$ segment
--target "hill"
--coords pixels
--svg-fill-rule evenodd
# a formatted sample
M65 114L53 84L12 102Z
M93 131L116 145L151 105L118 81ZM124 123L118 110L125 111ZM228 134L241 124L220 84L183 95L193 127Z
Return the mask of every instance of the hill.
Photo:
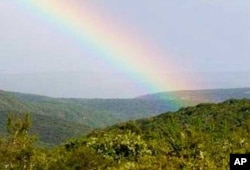
M72 147L71 149L79 151L86 146L95 150L97 155L101 155L108 159L110 158L121 161L116 166L122 169L130 166L134 169L224 169L228 169L229 153L250 153L250 100L245 99L239 100L232 99L218 104L199 104L194 107L190 107L182 108L176 112L168 112L155 117L147 118L118 124L103 130L97 130L89 134L87 138L74 140L67 143L65 147Z
M151 94L129 99L76 99L54 98L30 94L16 93L12 92L0 91L0 112L1 116L0 127L1 127L0 134L3 134L3 127L5 127L4 121L6 120L8 113L23 113L27 112L31 114L31 118L34 124L32 130L33 132L38 134L42 141L56 144L61 142L65 139L74 136L73 134L86 133L90 131L90 129L105 127L117 123L142 118L154 116L167 111L175 111L182 107L196 104L200 102L219 102L226 99L233 98L250 98L250 88L242 88L238 89L221 89L209 90L187 91L165 92L163 93Z
M81 124L68 121L55 116L49 116L45 114L37 114L41 113L34 107L30 104L16 98L11 95L11 93L0 91L0 117L1 115L0 124L0 135L6 134L6 121L9 114L19 115L23 115L25 113L30 113L31 115L32 126L31 130L32 134L36 134L41 142L49 144L58 144L69 138L90 132L91 128L87 125L82 123Z
M162 99L169 100L174 100L181 101L185 103L192 103L197 104L203 102L216 102L216 103L224 101L228 99L232 99L233 98L235 99L250 98L250 88L232 88L228 89L215 89L195 90L187 90L179 91L165 92L153 94L149 94L136 97L142 99L153 99L158 100Z
M73 139L51 150L38 149L29 143L32 138L24 134L18 137L13 136L16 141L19 139L21 143L12 150L4 149L6 139L2 139L2 145L0 141L0 160L2 157L2 165L9 165L10 162L13 167L18 166L48 167L48 169L80 169L84 168L89 169L152 169L229 169L229 157L230 153L250 153L250 100L246 99L238 100L232 99L218 104L199 104L194 107L190 107L182 108L175 112L167 112L158 116L122 123L103 129L95 130L87 136ZM16 144L11 142L7 144L13 147ZM13 139L11 133L7 139ZM25 147L20 147L25 144L24 139L27 141ZM25 154L31 155L25 158ZM22 133L21 129L16 132ZM20 160L20 155L24 156ZM27 150L27 142L29 146ZM6 153L4 158L3 153Z
M237 99L246 98L250 98L250 88L239 88L235 89L221 89L199 90L180 91L166 92L146 95L128 99L81 99L53 98L35 95L18 93L7 93L29 106L39 114L46 114L50 116L56 116L71 121L81 123L83 122L94 128L99 127L103 127L122 121L124 121L152 116L168 111L175 111L182 107L193 105L204 102L221 102L225 100L233 98Z
M100 127L104 127L108 125L113 124L118 121L116 117L105 111L103 111L80 104L74 102L70 99L51 98L49 97L30 94L17 93L9 92L3 92L2 94L4 99L10 98L18 102L22 107L21 109L25 111L47 116L56 117L68 121L76 123L84 124L89 126L92 128ZM14 104L14 108L18 110Z

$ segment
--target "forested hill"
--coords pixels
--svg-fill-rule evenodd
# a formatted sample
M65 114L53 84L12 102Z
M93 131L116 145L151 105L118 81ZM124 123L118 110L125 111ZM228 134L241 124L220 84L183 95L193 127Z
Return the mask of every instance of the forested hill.
M115 170L164 169L219 169L223 170L229 169L229 157L230 153L250 153L250 99L244 99L238 100L234 99L230 99L222 103L216 104L198 104L198 106L182 108L175 112L167 112L158 116L119 124L103 129L96 130L85 136L72 139L67 142L49 150L36 147L32 141L32 137L23 132L23 129L17 129L4 138L0 138L0 166L25 167L31 167L37 169L45 167L48 169L108 169ZM18 133L19 136L13 135Z
M79 152L86 147L96 150L96 155L106 157L106 161L98 162L97 166L107 165L110 158L114 160L119 160L117 166L121 169L128 167L135 169L222 169L220 170L229 169L229 153L250 153L250 99L245 99L239 100L231 99L222 103L216 104L199 104L194 107L181 108L178 112L169 112L159 115L159 116L121 123L103 130L97 130L89 134L87 138L77 139L69 142L64 146Z
M50 97L19 93L0 91L0 128L0 134L3 134L4 121L7 119L7 113L23 113L27 112L30 113L33 124L33 131L41 138L43 142L55 143L59 143L68 138L78 134L78 132L86 133L95 128L101 128L112 125L116 123L148 117L154 116L167 111L175 111L182 107L190 105L194 105L200 102L218 102L225 99L232 98L250 98L249 88L244 88L240 89L224 89L210 90L188 91L182 91L154 94L128 99L73 99L51 98Z
M51 116L55 116L70 121L81 123L83 122L92 127L103 127L122 121L124 121L152 116L169 111L175 111L182 107L190 105L195 105L199 103L210 102L221 102L225 100L233 98L237 99L246 98L250 98L250 88L239 88L235 89L219 89L203 90L181 91L166 92L162 93L150 94L128 99L87 99L53 98L42 96L28 94L5 92L0 93L0 98L2 94L5 99L5 95L10 96L17 101L23 106L10 104L13 108L20 108L27 110L27 109L37 112L35 113Z
M10 92L0 91L0 110L4 111L21 112L28 112L32 114L36 114L49 116L59 118L63 120L70 121L70 122L84 124L89 126L92 128L99 127L103 127L108 125L113 124L118 121L116 118L109 113L105 111L101 111L97 109L91 108L81 104L79 104L70 100L66 100L57 98L51 98L49 97L30 94L16 93Z

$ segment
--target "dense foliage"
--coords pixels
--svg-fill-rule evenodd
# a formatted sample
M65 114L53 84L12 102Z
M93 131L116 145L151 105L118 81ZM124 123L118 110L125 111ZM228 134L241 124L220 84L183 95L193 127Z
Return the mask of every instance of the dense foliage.
M73 139L56 147L48 149L38 146L35 141L35 137L28 134L29 122L28 114L21 118L9 116L7 123L8 134L0 139L0 169L86 169L107 169L114 170L119 169L123 170L128 169L171 169L222 169L228 169L229 157L229 153L250 153L250 100L245 99L237 100L232 99L218 104L200 104L194 107L181 108L178 112L168 112L158 116L125 123L121 123L108 128L94 131L87 136Z

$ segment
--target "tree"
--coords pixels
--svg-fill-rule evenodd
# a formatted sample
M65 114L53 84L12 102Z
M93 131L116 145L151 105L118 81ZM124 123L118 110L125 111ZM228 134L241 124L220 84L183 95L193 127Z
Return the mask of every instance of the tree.
M8 118L7 119L7 130L8 134L5 138L1 139L0 146L0 169L4 168L7 169L13 169L17 168L22 169L28 169L28 167L32 166L30 161L33 154L33 144L35 140L35 137L28 134L28 130L30 126L30 118L28 113L27 113L22 117L16 117L12 114L9 114Z

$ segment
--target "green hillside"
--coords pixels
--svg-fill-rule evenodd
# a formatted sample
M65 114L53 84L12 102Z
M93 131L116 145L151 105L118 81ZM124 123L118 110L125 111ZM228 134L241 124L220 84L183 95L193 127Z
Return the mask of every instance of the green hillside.
M21 93L1 92L5 96L11 97L20 103L19 105L10 103L5 101L8 105L19 110L28 110L42 115L53 116L69 121L86 124L93 128L104 127L123 121L148 117L158 115L159 113L163 113L167 111L175 111L182 107L193 105L204 102L221 102L228 99L233 98L239 99L244 98L250 98L250 88L239 88L237 89L222 89L200 90L178 91L150 94L128 99L83 99L53 98L42 96ZM1 99L1 93L0 94L0 101Z
M40 96L36 95L19 93L7 92L2 92L3 100L5 100L7 95L10 99L11 98L19 103L19 105L23 106L22 111L31 112L36 114L43 115L60 118L61 119L75 123L85 124L91 127L91 128L102 127L113 124L120 120L108 112L103 111L73 102L70 99L66 100L67 99L52 98L44 96ZM20 110L14 106L10 109Z
M6 134L6 121L9 114L20 115L27 112L31 115L32 126L31 130L32 134L36 134L39 139L44 143L51 144L58 144L62 142L66 139L82 134L88 133L93 128L83 123L74 123L58 117L54 116L49 116L45 114L36 114L41 112L37 111L38 109L30 104L19 100L15 97L6 92L0 91L0 135Z
M63 98L52 98L44 96L40 96L36 95L19 93L8 92L8 94L20 101L28 105L39 114L49 114L53 116L58 116L70 121L82 123L83 121L92 127L102 127L122 121L126 121L128 120L142 118L158 114L167 111L171 111L178 110L182 106L184 106L184 102L177 102L172 100L158 99L157 100L153 99L131 98L132 99L85 99Z
M218 104L199 104L194 107L190 107L182 108L175 112L168 112L155 117L148 118L122 123L103 129L95 130L85 137L80 137L73 139L52 149L46 149L35 147L32 137L27 134L27 127L24 119L20 126L13 126L8 136L1 139L0 146L0 167L8 166L17 167L32 167L36 169L116 169L124 170L125 169L146 169L150 170L155 169L188 169L205 169L209 170L218 169L225 170L229 168L229 153L250 153L250 100L246 99L238 100L232 99ZM12 125L15 120L11 120L9 124Z
M121 122L158 115L160 113L168 111L175 111L182 107L196 104L199 102L218 102L230 98L250 98L249 88L242 88L238 89L222 89L208 90L186 91L181 91L151 94L129 99L75 99L53 98L37 95L0 91L0 134L4 133L5 122L8 113L30 113L33 125L31 130L44 142L52 144L58 144L66 139L81 133L86 133L95 128L101 128Z

